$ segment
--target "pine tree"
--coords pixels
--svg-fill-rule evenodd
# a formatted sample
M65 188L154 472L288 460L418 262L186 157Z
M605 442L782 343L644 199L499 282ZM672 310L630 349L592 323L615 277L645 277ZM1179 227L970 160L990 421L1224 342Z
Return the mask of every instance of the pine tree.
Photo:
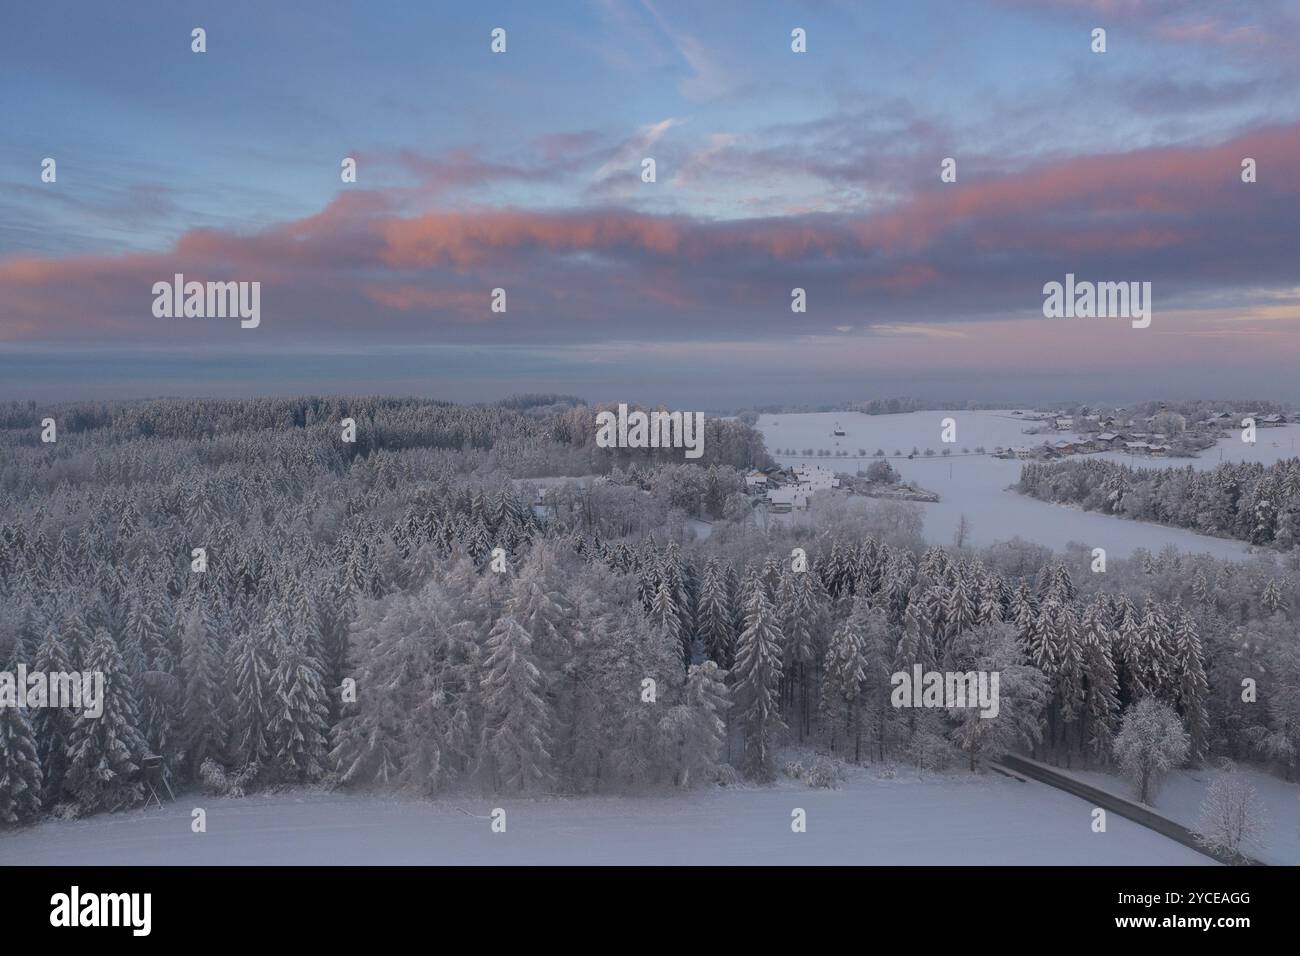
M784 711L797 727L800 741L810 729L814 676L814 665L819 653L819 636L822 628L824 613L818 602L814 575L806 571L789 575L782 591L781 622L785 643L782 654L785 694Z
M1119 683L1111 649L1114 643L1113 634L1106 628L1104 612L1098 601L1094 601L1085 611L1081 624L1082 667L1084 678L1084 696L1082 712L1085 730L1085 748L1095 758L1101 759L1109 755L1119 714Z
M737 713L744 732L744 771L753 778L762 781L775 779L774 752L777 736L785 729L779 710L779 691L782 672L781 637L775 614L761 580L755 576L748 581L745 626L738 639L733 690Z
M1207 709L1209 690L1202 654L1202 646L1193 619L1185 612L1180 611L1173 631L1174 651L1174 669L1176 676L1178 706L1189 732L1190 756L1193 760L1199 759L1207 752L1210 723Z
M62 795L69 756L69 739L75 718L71 710L61 707L46 707L35 710L31 718L38 751L44 788L41 798L46 806L53 806ZM32 671L48 674L70 673L72 668L57 631L52 627L47 630L44 640L37 648L32 666Z
M946 596L944 615L947 628L946 638L949 643L974 627L978 620L978 606L965 580L959 577Z
M271 755L270 730L270 684L272 669L271 651L281 640L282 628L274 619L274 612L268 609L257 629L251 627L232 644L230 686L235 700L230 731L231 755L242 772L254 777L266 767Z
M716 767L726 739L725 713L730 706L729 694L725 682L726 675L712 660L689 667L682 704L671 707L660 725L660 735L668 750L667 758L672 770L674 784L683 787L690 786L692 781L704 778Z
M930 644L925 638L925 624L922 618L919 602L914 601L909 603L903 617L903 631L899 641L894 661L896 669L910 671L914 665L921 664L925 667L930 667L934 662L930 654Z
M1118 659L1122 675L1121 686L1130 704L1149 696L1155 689L1146 685L1147 669L1145 662L1140 620L1136 610L1126 595L1119 599L1115 619Z
M690 649L681 630L681 612L677 605L674 590L666 577L661 577L651 605L650 616L653 622L678 645L685 665L690 665Z
M497 789L526 791L548 781L551 773L550 714L545 701L540 694L542 678L532 656L532 638L510 613L506 613L497 620L487 640L486 676L482 682L486 715L482 753L491 769L490 775Z
M181 668L184 685L180 733L182 747L186 754L191 776L196 777L203 761L209 758L219 759L225 755L227 730L221 705L224 685L223 665L213 626L203 602L195 601L188 611L181 632L182 652Z
M1266 586L1261 596L1261 604L1269 614L1275 614L1283 608L1283 602L1282 593L1276 578L1271 578Z
M1144 607L1139 630L1139 655L1142 685L1150 692L1162 700L1168 701L1174 699L1171 662L1169 656L1171 641L1169 623L1159 603L1148 599Z
M1084 706L1084 678L1083 649L1080 637L1080 630L1073 602L1062 605L1057 621L1058 633L1056 644L1059 656L1057 664L1056 683L1055 689L1064 726L1068 728L1081 717Z
M302 783L316 781L323 772L327 753L328 711L319 663L308 655L303 647L291 639L282 639L279 649L279 659L271 678L271 691L268 727L274 770L279 779Z
M837 722L843 734L846 752L852 752L854 762L861 761L861 690L867 675L863 634L866 624L865 618L870 609L862 600L855 601L853 613L835 629L826 653L823 695L824 710L833 728ZM833 744L839 734L833 734Z
M734 624L735 614L725 580L716 561L710 559L705 566L698 604L698 621L699 637L703 644L707 656L724 670L730 667L734 658Z
M20 699L12 706L0 706L0 826L11 826L33 818L40 813L43 780L33 727L28 715L24 700ZM18 663L25 662L21 634L8 669L10 674L16 674ZM17 687L19 697L25 696L27 688Z
M84 710L76 716L69 738L69 761L64 788L83 813L104 809L113 811L135 805L143 799L143 787L138 778L148 746L139 729L139 716L135 690L128 669L107 630L99 627L92 640L84 670L103 675L102 715L94 716Z

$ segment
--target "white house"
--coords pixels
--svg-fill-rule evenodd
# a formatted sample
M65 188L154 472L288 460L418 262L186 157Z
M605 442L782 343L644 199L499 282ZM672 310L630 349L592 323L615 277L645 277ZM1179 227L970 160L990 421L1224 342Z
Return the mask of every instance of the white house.
M807 510L809 492L801 487L791 486L785 486L771 489L766 496L773 512L778 513L785 513L795 510Z
M808 492L819 490L827 490L840 487L840 481L832 470L817 464L810 465L800 464L794 470L797 483L800 488Z

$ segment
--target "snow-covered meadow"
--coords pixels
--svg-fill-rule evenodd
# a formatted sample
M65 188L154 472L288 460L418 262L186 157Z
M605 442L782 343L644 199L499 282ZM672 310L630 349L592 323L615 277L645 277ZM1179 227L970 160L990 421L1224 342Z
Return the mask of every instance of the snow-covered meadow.
M0 865L458 864L652 864L892 864L1211 865L1211 859L1129 821L1114 816L1105 834L1092 833L1089 804L1039 783L958 771L920 778L910 769L884 780L869 768L851 770L838 790L813 789L785 780L774 787L746 787L627 797L421 801L314 791L259 794L240 799L188 795L164 807L48 823L0 835ZM489 815L495 806L506 809L506 833L492 833ZM207 833L191 833L192 808L206 809ZM791 831L793 809L807 811L806 833Z
M762 415L757 424L769 451L783 466L812 461L849 472L866 466L869 461L801 454L805 449L843 451L854 457L863 449L869 457L881 448L904 479L941 495L940 503L921 503L925 536L933 544L950 545L963 515L968 519L968 543L979 547L1018 537L1059 550L1072 542L1106 549L1109 555L1124 557L1141 547L1156 552L1170 544L1187 553L1207 553L1223 559L1242 559L1249 555L1245 543L1201 535L1186 530L1073 509L1021 495L1008 489L1018 480L1022 462L972 454L977 447L1022 446L1076 436L1066 431L1027 436L1023 430L1037 424L1011 415L1009 411L976 411L952 410L883 415L841 412ZM1196 459L1134 459L1115 453L1099 456L1152 467L1215 467L1221 460L1270 462L1299 453L1295 447L1300 425L1259 430L1256 446L1244 445L1236 431ZM955 418L957 442L946 446L940 439L942 419ZM895 450L907 454L933 448L934 457L894 458ZM775 453L795 448L797 455ZM953 452L947 458L940 454L946 447ZM832 435L837 426L846 434Z
M1249 854L1267 863L1275 865L1300 865L1300 787L1265 772L1248 767L1239 767L1235 770L1255 789L1260 807L1266 815L1268 826L1260 844L1246 848ZM1200 823L1202 806L1210 786L1218 772L1208 768L1184 768L1163 776L1150 804L1159 813L1195 830ZM1054 769L1103 790L1130 799L1134 797L1131 783L1112 772L1097 769L1068 771L1056 766Z

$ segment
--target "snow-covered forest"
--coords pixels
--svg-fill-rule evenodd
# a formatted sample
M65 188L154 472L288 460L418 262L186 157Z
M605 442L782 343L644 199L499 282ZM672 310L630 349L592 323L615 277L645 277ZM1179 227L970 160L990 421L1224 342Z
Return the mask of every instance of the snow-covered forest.
M1191 529L1201 533L1240 539L1256 545L1272 545L1287 551L1300 545L1300 458L1285 459L1269 465L1254 463L1223 463L1211 470L1187 468L1137 468L1109 461L1088 458L1024 465L1017 489L1044 500L1076 504L1091 510Z
M893 502L865 512L821 507L812 523L765 527L748 516L742 474L766 458L759 435L741 421L709 420L704 459L684 465L677 450L598 450L591 440L594 409L552 395L494 405L464 406L414 400L157 401L0 410L0 654L9 669L102 671L108 692L102 719L54 709L0 708L0 824L132 807L145 797L139 771L146 753L162 756L176 784L233 793L304 783L436 793L621 793L774 779L786 744L849 761L977 768L979 758L1017 749L1063 765L1108 764L1124 713L1149 698L1171 707L1187 734L1187 760L1256 759L1293 778L1300 734L1299 598L1281 566L1266 560L1236 564L1164 551L1091 573L1086 551L1056 553L1018 540L980 551L922 546L916 514ZM913 667L1001 672L999 714L892 707L890 674ZM528 479L563 479L548 485L549 508L534 508ZM713 520L709 536L693 536L690 517ZM57 442L40 441L43 418L56 420ZM343 418L356 420L356 443L341 440ZM1243 700L1243 679L1257 683L1257 698Z

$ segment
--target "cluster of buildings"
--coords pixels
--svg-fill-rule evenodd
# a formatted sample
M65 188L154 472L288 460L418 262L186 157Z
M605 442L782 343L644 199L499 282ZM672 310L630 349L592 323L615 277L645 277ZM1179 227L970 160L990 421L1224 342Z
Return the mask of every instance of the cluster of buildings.
M746 489L751 496L761 497L772 513L787 513L798 510L806 510L810 497L817 491L841 488L841 481L832 470L818 464L800 464L788 469L775 466L752 472L746 476Z
M1124 419L1111 415L1067 415L1062 412L1036 412L1016 411L1012 414L1027 421L1040 422L1056 431L1073 433L1079 436L1071 439L1048 440L1036 445L993 449L993 456L1006 459L1045 460L1071 455L1115 451L1136 456L1165 457L1171 452L1170 436L1154 430L1160 415ZM1280 414L1257 415L1216 412L1206 418L1186 426L1188 432L1205 434L1211 430L1237 427L1243 418L1254 418L1257 427L1279 427L1288 423L1287 416Z
M1225 412L1217 412L1194 424L1200 427L1228 428L1239 427L1241 421L1247 418L1253 419L1258 427L1278 427L1288 424L1288 418L1282 414L1271 414L1263 415L1248 413L1238 415Z
M1048 460L1073 455L1117 451L1122 453L1152 457L1166 457L1171 447L1165 435L1142 432L1126 432L1106 431L1095 435L1067 440L1046 441L1038 445L993 448L992 456L1005 459Z

